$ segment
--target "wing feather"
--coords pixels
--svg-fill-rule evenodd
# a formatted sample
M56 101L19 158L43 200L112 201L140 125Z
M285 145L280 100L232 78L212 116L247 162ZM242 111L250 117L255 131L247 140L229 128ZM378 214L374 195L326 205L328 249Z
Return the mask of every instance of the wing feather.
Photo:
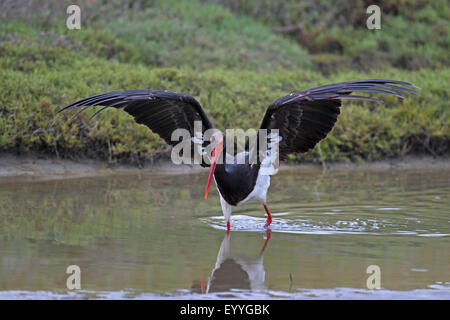
M271 103L268 108L259 129L279 130L279 134L282 138L279 145L280 160L284 160L289 153L304 153L313 149L316 144L327 136L334 126L340 113L341 100L362 100L380 102L381 100L371 97L356 95L350 95L355 91L369 93L375 93L391 95L401 99L412 94L417 95L416 91L409 88L418 88L412 84L407 82L391 80L358 80L324 85L288 95L280 98Z
M57 113L71 114L77 112L73 118L78 117L81 113L90 108L96 106L104 106L90 117L90 120L101 112L108 108L122 109L134 117L136 123L144 125L156 133L170 145L175 146L179 141L171 141L172 131L180 128L188 130L191 136L194 137L194 121L201 121L202 127L202 135L206 130L215 128L197 100L187 94L156 90L128 90L126 91L117 91L100 94L85 98L72 103L58 111ZM191 141L192 148L191 151L192 158L197 149ZM201 166L208 166L205 162Z

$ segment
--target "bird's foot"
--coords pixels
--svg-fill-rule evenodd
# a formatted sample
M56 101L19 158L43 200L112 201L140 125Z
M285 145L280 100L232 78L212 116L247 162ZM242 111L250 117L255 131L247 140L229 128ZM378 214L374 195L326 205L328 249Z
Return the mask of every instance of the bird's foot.
M265 226L264 226L266 229L269 228L269 227L272 222L272 218L270 215L266 220Z

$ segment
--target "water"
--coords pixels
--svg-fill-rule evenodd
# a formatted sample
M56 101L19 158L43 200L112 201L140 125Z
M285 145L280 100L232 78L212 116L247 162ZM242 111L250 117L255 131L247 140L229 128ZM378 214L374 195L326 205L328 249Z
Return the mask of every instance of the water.
M326 172L319 168L289 168L273 177L268 199L268 206L274 217L270 233L264 230L264 209L257 202L234 208L231 224L233 230L227 236L216 189L212 187L208 200L202 199L207 176L206 170L187 174L165 174L165 170L128 171L81 178L12 176L0 178L0 299L11 298L111 298L118 299L141 298L147 299L172 298L182 299L237 298L305 298L394 299L437 298L450 299L450 170L447 166L434 168L332 170ZM81 270L81 290L69 291L66 286L68 265L78 265ZM368 290L367 285L367 268L373 264L380 268L380 290Z

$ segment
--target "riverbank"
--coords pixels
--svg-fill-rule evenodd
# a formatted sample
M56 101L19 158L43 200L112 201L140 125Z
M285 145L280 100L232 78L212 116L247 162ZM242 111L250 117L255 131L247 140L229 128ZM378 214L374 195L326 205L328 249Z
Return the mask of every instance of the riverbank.
M97 18L91 20L86 16L81 30L67 30L61 22L66 19L66 11L59 1L52 1L59 10L48 10L53 17L0 21L0 151L21 154L35 153L45 156L68 158L86 157L110 162L143 164L154 160L168 151L166 143L143 125L137 125L127 113L116 110L106 110L90 120L98 108L87 109L74 121L75 112L64 118L53 117L59 109L79 99L109 91L136 89L156 89L187 93L199 101L215 126L221 130L258 128L269 104L273 101L288 94L321 85L352 80L387 79L406 81L416 85L419 96L413 95L400 100L395 97L373 94L385 103L344 101L338 121L326 139L306 155L291 155L288 160L293 163L351 161L370 161L420 154L438 157L450 155L450 138L448 110L450 71L446 62L447 45L445 33L438 32L448 19L438 19L443 12L442 5L433 4L425 14L406 8L418 17L388 19L386 12L384 30L374 33L358 23L352 32L346 28L324 38L320 36L325 30L310 34L315 43L301 44L272 30L272 26L235 13L220 6L191 1L156 1L145 10L123 11L112 4L86 10ZM423 21L428 14L433 18ZM359 13L365 17L365 9Z
M166 143L144 125L137 125L127 113L116 110L106 110L89 121L98 109L86 110L74 121L75 112L64 118L53 117L59 109L79 99L104 92L131 89L157 89L188 93L199 101L215 126L220 130L258 128L269 104L274 100L290 93L325 84L352 80L387 79L406 81L416 85L419 96L413 95L401 100L391 96L373 94L385 103L344 101L339 118L330 134L308 154L289 155L289 163L333 163L343 161L358 162L418 155L450 157L450 123L448 109L450 70L447 66L445 34L436 33L448 19L437 19L443 13L442 4L431 5L425 15L413 10L417 17L408 17L412 21L389 20L387 12L382 33L369 32L358 24L353 31L347 29L323 39L312 32L313 43L298 43L273 30L269 21L259 21L269 9L258 14L258 21L234 12L225 7L192 1L156 1L145 10L128 7L125 12L113 5L92 8L84 11L94 14L95 20L86 16L82 30L67 30L59 22L66 18L66 10L56 1L48 1L55 4L51 17L40 17L37 12L30 12L36 19L11 19L14 15L5 8L2 12L10 17L0 24L0 152L15 154L36 154L40 157L53 157L65 159L89 158L120 164L131 164L144 167L167 158L168 148ZM110 15L95 14L110 8ZM337 51L329 49L336 46L342 49ZM428 14L434 18L423 21ZM407 42L399 45L399 38ZM366 16L361 7L359 13Z
M52 179L75 178L91 176L97 176L140 171L145 172L164 172L164 174L182 174L200 172L207 172L198 166L182 165L175 165L167 160L159 160L152 164L148 164L141 167L135 165L117 164L112 164L104 161L89 159L83 159L73 160L44 157L37 155L19 156L7 153L0 154L0 181L23 179L30 180L43 180ZM301 163L292 165L282 164L279 170L287 170L292 168L309 170L316 170L320 171L327 170L333 171L338 170L356 170L360 169L369 170L416 169L435 168L450 169L450 161L446 158L435 158L428 156L417 157L409 156L404 158L379 160L371 162L345 162L315 163Z

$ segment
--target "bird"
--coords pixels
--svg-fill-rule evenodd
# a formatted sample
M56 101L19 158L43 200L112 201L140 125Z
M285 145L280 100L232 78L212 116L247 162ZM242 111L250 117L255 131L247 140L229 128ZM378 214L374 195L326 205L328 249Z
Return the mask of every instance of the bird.
M263 207L267 216L264 227L268 229L272 222L272 215L267 205L267 194L270 184L270 176L276 174L280 163L293 153L307 153L329 134L341 113L342 100L358 100L380 102L378 98L352 94L355 92L384 94L394 96L401 99L419 93L413 89L418 87L408 82L393 80L374 79L349 81L323 85L286 95L273 101L267 108L258 130L266 130L267 136L265 142L236 154L229 152L225 133L216 129L199 102L189 94L159 90L145 89L114 91L96 95L79 100L64 107L56 113L71 114L76 113L73 119L79 116L83 111L96 106L103 107L92 115L91 119L107 108L121 109L131 115L137 124L145 125L174 148L179 142L172 139L172 135L176 129L182 129L190 133L193 138L188 142L192 152L190 157L201 156L200 166L210 168L204 196L207 199L211 181L215 181L227 230L231 228L230 220L233 207L252 201L259 202ZM209 130L215 130L209 139L200 139ZM195 131L195 122L201 124L201 130ZM251 161L256 156L257 161Z

